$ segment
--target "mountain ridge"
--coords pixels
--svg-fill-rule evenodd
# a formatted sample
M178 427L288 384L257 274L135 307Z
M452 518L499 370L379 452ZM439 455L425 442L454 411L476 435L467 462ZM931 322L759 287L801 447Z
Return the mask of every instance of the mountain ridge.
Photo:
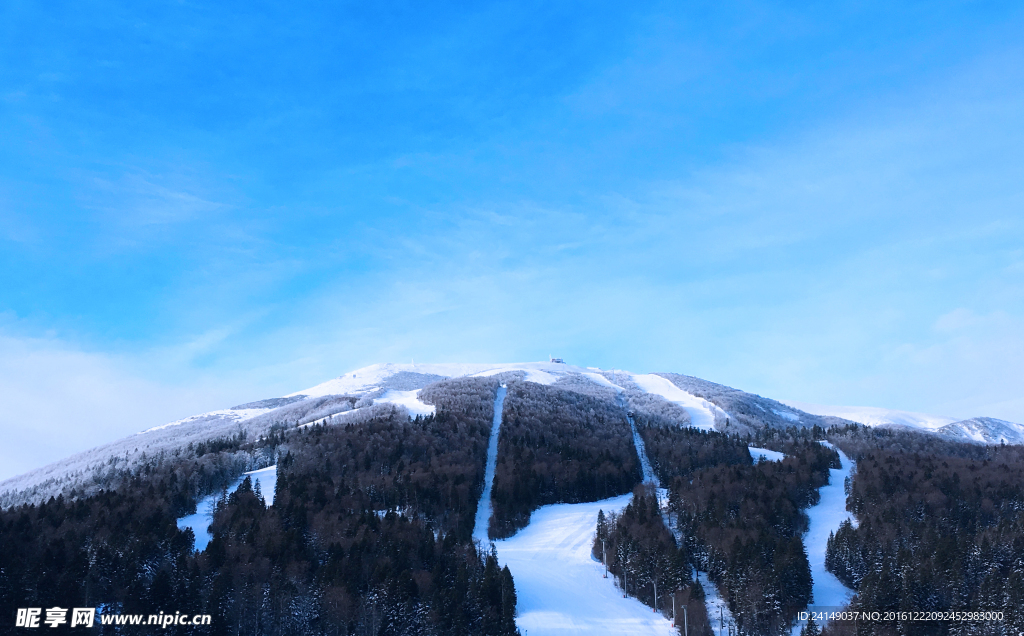
M150 459L180 452L188 446L239 435L260 438L278 427L302 426L313 422L340 421L375 408L404 408L410 417L432 413L434 406L418 400L419 391L430 384L455 377L493 377L522 380L595 395L627 397L631 408L647 409L687 426L709 427L740 435L764 428L806 427L867 423L832 413L799 408L800 403L775 400L691 376L672 373L639 374L622 370L579 366L552 361L512 363L380 363L353 370L302 391L196 415L141 431L0 482L0 507L41 500L60 494L105 487L119 471L132 470ZM981 417L957 422L949 418L931 418L928 426L910 427L956 440L987 444L1024 443L1024 426L992 418ZM657 392L650 378L663 378L672 384L671 390ZM903 426L906 422L883 422L882 425Z

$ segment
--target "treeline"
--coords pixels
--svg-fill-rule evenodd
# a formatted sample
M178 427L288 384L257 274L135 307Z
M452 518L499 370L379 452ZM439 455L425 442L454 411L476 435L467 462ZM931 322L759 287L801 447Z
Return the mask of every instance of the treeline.
M741 634L779 634L787 630L797 612L803 609L811 599L812 579L801 536L807 527L807 516L802 510L818 502L818 488L828 483L829 469L840 465L837 452L812 440L789 437L783 442L788 455L781 461L752 464L748 454L746 463L723 464L694 471L686 478L677 478L671 483L670 508L676 517L687 551L696 567L707 572L728 604ZM778 446L784 433L780 432L774 441Z
M599 512L592 552L593 557L604 562L624 593L633 596L656 610L671 611L673 594L676 598L677 617L682 632L683 608L687 608L688 632L699 636L711 634L704 599L704 592L699 582L692 580L690 560L684 548L678 548L674 537L663 521L656 496L652 489L641 486L634 491L633 499L620 514Z
M211 527L212 541L203 553L194 553L192 531L180 532L175 524L185 501L195 504L194 481L176 476L180 466L161 465L116 489L70 502L62 499L0 512L0 608L12 618L17 607L102 606L101 611L150 614L169 610L214 616L206 634L457 635L515 635L515 591L510 572L499 568L494 554L479 554L470 539L477 498L480 494L495 382L482 379L461 403L444 387L434 388L438 415L410 421L404 409L373 409L373 416L357 425L313 426L274 434L279 478L273 507L267 507L248 481L217 507ZM249 447L213 450L207 446L193 464L217 455L253 451ZM191 633L189 628L171 626L166 633ZM108 626L101 633L120 633Z
M532 511L543 505L562 502L575 503L594 501L629 492L641 479L641 472L629 425L622 408L615 403L579 393L529 382L509 382L504 405L492 499L493 515L489 531L491 538L506 538L528 524Z
M1020 634L1024 626L1024 448L1017 446L985 446L952 442L928 435L850 427L830 431L830 439L856 460L856 473L849 489L848 507L858 518L857 526L845 522L829 541L825 565L843 582L858 592L852 609L879 611L1003 611L1004 621L952 623L919 623L911 622L860 624L858 634Z

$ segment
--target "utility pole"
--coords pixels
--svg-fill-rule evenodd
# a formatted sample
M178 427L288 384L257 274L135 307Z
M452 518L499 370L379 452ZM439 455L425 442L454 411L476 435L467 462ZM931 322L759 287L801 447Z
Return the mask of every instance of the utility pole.
M624 598L628 598L628 574L625 567L623 569L623 577L624 581L623 584Z
M654 605L653 612L657 612L658 607L657 584L656 580L652 580L654 591Z
M684 636L688 636L687 615L687 607L685 606L683 607L684 617Z
M720 626L719 635L721 636L722 632L724 631L724 618L722 606L720 606Z
M602 560L604 567L604 578L608 578L608 572L606 550L606 539L602 538Z

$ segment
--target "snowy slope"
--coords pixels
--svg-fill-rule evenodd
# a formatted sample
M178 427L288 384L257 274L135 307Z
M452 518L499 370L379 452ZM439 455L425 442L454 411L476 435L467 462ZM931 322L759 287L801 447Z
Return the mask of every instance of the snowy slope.
M624 598L611 577L604 579L602 564L590 556L599 510L618 512L630 502L631 494L597 502L580 504L559 504L542 507L532 514L529 526L511 538L495 542L500 563L508 566L514 578L518 597L517 626L525 636L617 636L676 635L668 620L634 598Z
M724 411L710 402L697 397L679 388L666 378L657 375L649 374L640 375L630 374L630 380L646 392L660 396L671 402L676 403L689 413L693 427L708 431L715 429L716 416L723 420L727 417Z
M810 607L815 611L826 612L840 610L849 603L853 595L853 591L846 587L830 572L825 569L825 556L829 535L838 529L841 523L847 519L856 524L852 514L846 510L845 479L850 476L853 463L842 451L836 449L839 454L841 462L841 469L830 469L830 483L819 489L820 501L806 511L809 518L809 527L803 538L812 576L812 601ZM794 636L799 636L800 627L799 623L793 630Z
M937 430L939 434L947 438L986 444L1024 444L1024 425L994 418L978 417L945 425Z
M540 362L520 363L412 363L406 364L388 363L371 365L285 397L299 396L316 397L327 395L362 395L381 388L391 388L408 390L422 387L440 379L471 376L486 377L509 372L523 372L526 380L544 384L552 384L565 375L588 373L593 370L560 363ZM403 381L411 386L394 386Z
M404 406L412 416L418 415L425 416L435 414L435 406L426 404L418 399L420 389L405 391L401 391L389 389L381 397L374 399L374 404L387 403L391 403Z
M493 409L492 429L489 437L488 452L485 468L484 487L477 509L474 526L473 539L486 546L489 540L489 523L492 513L491 496L496 469L498 442L504 401L507 393L507 388L503 385L498 388Z
M198 502L196 513L177 519L177 527L181 530L191 528L195 536L195 550L200 551L204 550L212 539L208 529L212 521L214 510L220 493L203 498ZM247 472L226 490L228 494L233 493L241 484L245 476L251 476L254 489L258 482L266 505L272 505L275 498L277 478L277 466L275 465L263 469Z
M781 461L785 456L783 453L768 449L752 446L748 446L748 450L755 463L762 461Z

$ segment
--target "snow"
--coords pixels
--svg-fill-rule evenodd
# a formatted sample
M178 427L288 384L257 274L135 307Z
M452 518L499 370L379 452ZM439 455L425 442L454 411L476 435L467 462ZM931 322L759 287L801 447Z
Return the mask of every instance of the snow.
M484 377L510 371L521 371L525 373L528 381L552 385L559 377L572 373L581 373L584 369L571 365L546 362L527 362L523 363L411 363L407 364L389 363L371 365L354 371L302 391L295 392L286 397L301 395L316 397L335 394L354 395L361 395L377 389L384 385L390 377L402 372L440 376L448 378L472 376Z
M772 409L772 412L786 420L793 422L800 422L800 416L788 410L783 411L776 409Z
M580 504L558 504L542 507L533 513L530 525L511 538L495 542L500 562L508 566L514 577L518 598L518 626L524 636L631 636L650 635L673 636L677 633L665 617L633 598L624 598L611 577L603 579L603 565L591 557L591 547L595 532L598 511L618 512L630 502L630 494L597 502Z
M649 374L640 375L636 374L629 374L635 384L648 393L658 395L669 401L677 404L686 410L690 416L692 427L707 431L714 430L715 418L716 414L723 418L727 415L718 407L679 388L669 380L660 376Z
M599 373L591 372L582 372L581 375L599 385L611 388L617 391L623 391L622 387L612 382Z
M191 527L195 536L195 550L203 551L212 539L209 529L220 493L206 496L198 502L196 513L177 519L177 527L182 531ZM254 489L258 482L266 505L272 505L276 494L277 464L269 467L245 473L227 489L227 493L233 493L241 484L246 476L251 476Z
M734 621L731 613L726 602L721 596L716 586L708 577L707 572L698 572L697 577L705 592L705 603L708 618L715 636L726 636L729 632L729 627Z
M844 520L849 519L856 522L846 508L845 479L850 476L853 463L842 451L836 449L839 454L842 468L838 469L830 469L830 483L819 489L820 502L806 511L810 520L809 527L803 538L811 570L813 582L811 607L815 611L830 611L842 609L851 601L854 592L845 586L831 573L825 569L825 556L829 535L837 530ZM793 629L793 635L798 636L802 624L798 623ZM827 441L823 444L833 447Z
M374 400L374 404L387 403L392 403L400 405L406 408L412 416L418 415L425 416L435 414L435 406L426 404L418 399L420 389L407 391L387 390L384 395Z
M876 407L846 406L830 406L786 400L780 400L783 404L815 415L839 417L869 426L894 425L901 425L933 431L945 425L958 421L954 418Z
M759 462L762 456L766 461L781 461L786 456L782 453L777 451L758 447L750 446L748 448L751 456L755 462Z
M300 396L319 397L338 394L359 396L373 391L385 385L390 377L402 372L439 376L448 378L463 377L487 377L507 372L519 371L525 373L527 381L543 384L552 384L562 377L572 374L582 374L599 384L607 386L607 381L593 376L599 376L589 369L567 364L546 362L526 362L522 363L411 363L407 364L393 363L375 364L353 371L310 388L290 394L284 397Z
M655 474L648 457L646 453L645 444L637 429L633 419L627 413L627 419L630 425L635 446L641 465L644 483L651 484L660 489L660 481Z
M1024 425L991 417L978 417L953 423L942 428L938 432L947 438L967 440L983 444L1024 444Z
M269 467L244 473L252 477L254 489L258 482L265 502L268 506L272 505L276 494L277 470L277 464Z
M150 428L136 434L142 434L196 421L205 418L215 418L231 420L238 422L242 422L253 418L264 413L269 412L273 408L253 408L251 409L224 409L191 416L165 424Z
M494 404L494 410L492 428L489 439L487 460L485 469L484 488L477 509L473 534L474 540L479 541L483 546L489 542L488 531L489 523L492 512L491 497L493 482L495 474L499 434L502 417L503 403L507 392L507 388L503 385L498 388Z

